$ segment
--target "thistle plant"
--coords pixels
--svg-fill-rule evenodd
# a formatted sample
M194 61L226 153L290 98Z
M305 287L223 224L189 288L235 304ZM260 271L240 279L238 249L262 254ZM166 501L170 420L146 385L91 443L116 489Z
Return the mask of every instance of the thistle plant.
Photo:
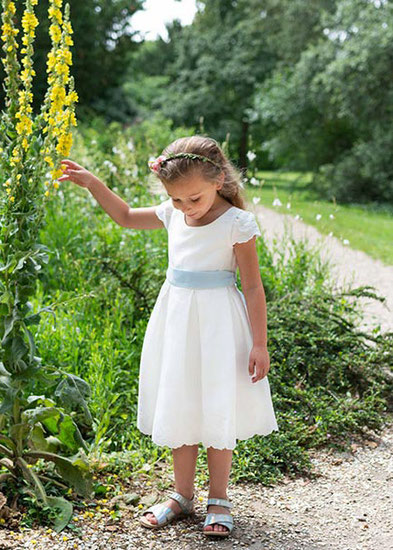
M87 424L91 425L92 421L86 401L90 394L90 388L86 382L77 376L61 371L54 365L42 365L42 360L37 353L32 326L39 324L42 312L55 313L49 306L33 313L30 298L35 292L37 280L43 267L48 263L50 250L39 242L39 234L45 219L46 203L60 184L55 180L62 175L61 158L68 155L72 145L72 126L76 126L74 104L78 100L70 70L72 58L69 48L73 43L69 4L62 10L63 0L49 0L48 17L51 23L49 30L52 47L47 57L48 88L40 112L35 117L32 111L32 82L35 75L32 60L34 49L35 30L39 23L33 10L39 0L25 0L22 21L23 35L19 61L17 36L20 31L15 24L16 4L9 0L2 0L2 59L6 75L4 82L5 106L0 118L0 233L0 466L0 488L16 497L24 493L35 495L38 505L54 508L55 530L60 531L69 521L73 512L72 503L60 496L47 495L46 484L52 489L66 488L69 483L78 494L84 497L90 497L92 478L86 454L88 448L75 421L76 408L80 409ZM47 462L51 463L52 469L49 475L43 475L39 468Z

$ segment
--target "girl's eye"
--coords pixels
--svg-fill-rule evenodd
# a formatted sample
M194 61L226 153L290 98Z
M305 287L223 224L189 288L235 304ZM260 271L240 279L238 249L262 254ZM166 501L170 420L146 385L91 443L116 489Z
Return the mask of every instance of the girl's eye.
M196 198L198 199L191 199L192 202L196 202L201 198Z

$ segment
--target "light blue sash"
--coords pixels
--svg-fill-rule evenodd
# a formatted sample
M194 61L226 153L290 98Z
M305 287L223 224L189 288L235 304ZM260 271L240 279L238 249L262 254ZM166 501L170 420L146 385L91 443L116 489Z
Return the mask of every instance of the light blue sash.
M170 283L176 286L191 288L211 288L222 287L236 284L236 273L229 270L195 271L183 270L168 266L166 273L166 277L169 282Z

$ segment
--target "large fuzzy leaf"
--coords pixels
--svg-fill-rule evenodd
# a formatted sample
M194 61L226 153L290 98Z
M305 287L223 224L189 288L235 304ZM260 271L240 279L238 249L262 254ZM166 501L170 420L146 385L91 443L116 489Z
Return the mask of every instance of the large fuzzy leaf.
M53 453L40 451L32 451L24 452L23 457L42 458L48 461L54 462L56 469L63 480L64 480L70 483L78 494L86 498L90 498L92 495L92 474L90 473L88 463L79 456L73 460Z
M73 507L71 503L62 497L47 496L48 505L60 511L57 514L53 524L55 532L59 532L65 528L71 519L73 514Z

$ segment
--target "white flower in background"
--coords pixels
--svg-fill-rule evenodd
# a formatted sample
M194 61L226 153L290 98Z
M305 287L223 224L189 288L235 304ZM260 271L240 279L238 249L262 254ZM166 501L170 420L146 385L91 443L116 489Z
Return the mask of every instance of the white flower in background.
M119 151L119 155L122 160L124 161L125 159L125 153L123 151Z
M329 232L328 236L331 237L333 236L333 232Z
M345 239L344 238L343 243L344 245L348 245L349 244L349 240Z
M118 148L115 146L112 148L112 152L115 154L118 154L120 152Z
M258 204L260 201L260 197L253 197L253 199L252 199L254 204Z
M294 218L296 220L298 220L300 217L297 213Z
M161 201L163 201L167 199L169 197L167 197L163 194L162 193L159 197Z
M138 166L136 165L134 165L132 172L133 177L137 177L138 175Z
M119 244L120 246L124 246L125 242L124 240L121 240Z
M135 197L132 202L134 203L138 203L139 202L139 198L137 197Z
M94 138L91 142L91 144L97 144L97 142Z
M289 201L286 206L287 209L290 209L291 208L291 204Z
M125 169L124 172L125 175L129 176L131 173L131 171L129 169Z
M107 160L105 160L104 163L104 165L108 166L108 167L112 173L116 173L117 172L117 168L111 161Z
M282 206L282 204L279 198L275 198L272 204L274 205L272 206Z
M250 180L250 184L255 185L259 185L259 181L254 177L253 176Z
M256 154L252 151L248 151L247 153L247 157L250 162L251 162L256 158Z
M134 149L134 144L132 140L130 139L127 144L128 149L131 151L135 150Z
M321 214L317 214L316 217L316 219L317 221L321 219L322 215L321 217Z
M330 219L334 219L336 217L332 214L330 214L329 217Z
M150 156L148 160L148 162L151 162L155 160L157 158L154 156Z

